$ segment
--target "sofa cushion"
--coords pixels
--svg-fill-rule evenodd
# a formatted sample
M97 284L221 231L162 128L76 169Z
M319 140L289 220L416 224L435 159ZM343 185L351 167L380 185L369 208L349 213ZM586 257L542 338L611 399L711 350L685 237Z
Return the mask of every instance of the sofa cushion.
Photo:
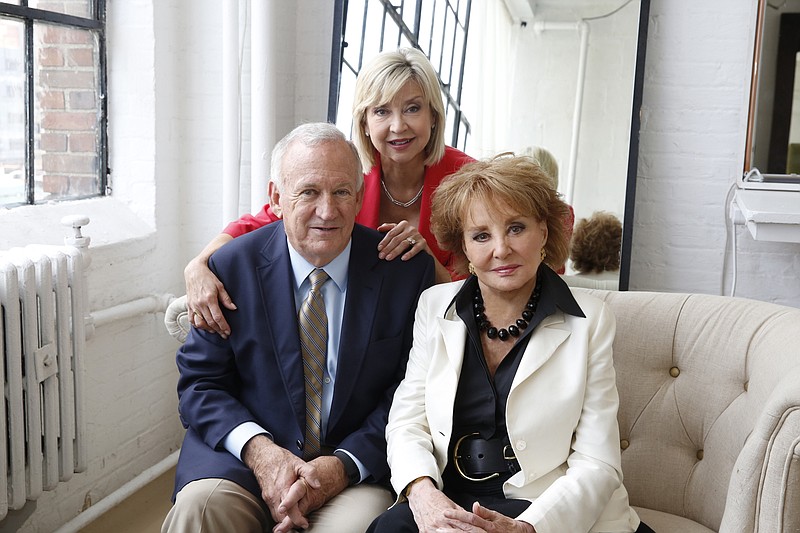
M667 533L671 532L690 533L715 533L714 531L688 519L676 515L653 510L639 507L634 507L641 520L657 533Z

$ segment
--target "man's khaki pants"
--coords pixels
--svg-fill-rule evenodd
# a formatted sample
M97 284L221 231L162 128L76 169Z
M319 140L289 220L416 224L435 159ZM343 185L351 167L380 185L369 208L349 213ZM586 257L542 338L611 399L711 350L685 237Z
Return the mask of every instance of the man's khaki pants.
M168 514L162 527L162 533L223 533L227 532L248 533L258 533L269 532L275 524L265 504L248 491L237 484L223 479L202 479L187 484L176 496L176 502ZM305 532L310 533L355 533L365 531L373 519L393 504L391 492L382 487L370 484L360 484L348 488L309 516L310 527Z

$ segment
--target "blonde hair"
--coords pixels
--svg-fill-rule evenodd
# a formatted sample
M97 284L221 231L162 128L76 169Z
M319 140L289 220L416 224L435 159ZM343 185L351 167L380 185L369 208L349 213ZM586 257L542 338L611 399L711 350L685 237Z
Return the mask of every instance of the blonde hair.
M363 168L367 171L376 164L373 145L366 133L366 114L370 108L385 104L393 99L408 81L413 80L420 86L426 103L430 106L433 124L430 140L425 148L425 164L429 166L438 163L444 155L445 149L444 131L445 127L445 110L437 75L429 60L421 51L411 48L400 48L392 51L385 51L379 54L360 71L356 81L353 105L353 140L358 150Z
M569 215L569 207L560 198L552 183L551 179L534 159L528 156L514 156L510 154L501 154L491 159L467 164L440 184L434 194L432 201L431 229L441 248L453 254L454 266L459 273L465 274L468 261L463 250L464 219L471 204L476 201L481 201L488 206L506 205L520 214L545 222L548 230L548 236L544 248L546 255L545 263L555 270L565 263L569 248L569 240L563 220Z
M620 258L622 234L622 224L618 218L610 213L600 211L595 213L588 219L581 219L576 225L572 239L570 255L574 269L581 273L600 273L604 271L614 271L620 269Z
M551 178L553 181L554 188L558 189L559 179L559 168L555 157L551 152L544 148L539 146L529 147L525 150L525 155L530 155Z

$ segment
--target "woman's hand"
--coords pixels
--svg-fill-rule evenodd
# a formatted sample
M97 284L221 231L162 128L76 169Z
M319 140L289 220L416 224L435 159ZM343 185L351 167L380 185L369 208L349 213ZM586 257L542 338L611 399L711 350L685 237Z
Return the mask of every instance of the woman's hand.
M435 269L435 283L442 283L451 281L450 273L446 269L433 254L427 242L416 227L404 219L398 223L383 223L376 230L387 233L378 245L379 258L390 261L399 256L404 261L411 259L420 252L425 251L434 259Z
M403 220L398 223L385 223L380 225L376 230L387 233L378 246L379 256L380 259L385 259L390 261L399 256L404 261L413 257L422 251L432 254L426 241L417 229L407 221Z
M187 308L192 325L210 332L214 332L226 339L230 333L230 327L225 318L220 307L220 302L228 309L233 310L237 308L226 291L223 285L207 266L207 262L198 258L193 259L186 267L184 273L187 295Z
M420 532L429 532L436 531L442 527L448 527L448 522L445 517L445 513L449 510L464 510L459 507L442 492L438 490L429 477L413 483L407 497L415 522Z
M445 511L444 515L448 520L448 525L436 529L437 533L466 531L492 533L535 533L535 529L529 523L513 519L490 509L486 508L475 502L471 513L459 508Z

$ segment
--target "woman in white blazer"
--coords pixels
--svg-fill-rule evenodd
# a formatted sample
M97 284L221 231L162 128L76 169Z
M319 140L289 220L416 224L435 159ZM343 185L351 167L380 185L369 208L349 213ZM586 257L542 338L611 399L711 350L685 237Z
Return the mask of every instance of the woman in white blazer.
M471 274L466 280L434 286L422 294L416 314L413 345L404 379L396 391L386 430L391 482L398 496L394 506L374 521L369 531L378 533L416 531L493 531L555 533L650 531L629 505L622 478L617 417L618 400L612 354L615 323L613 315L601 300L572 292L547 264L561 265L568 255L568 240L562 223L569 209L532 158L502 155L491 160L468 164L438 187L432 206L432 228L442 248L452 252Z

